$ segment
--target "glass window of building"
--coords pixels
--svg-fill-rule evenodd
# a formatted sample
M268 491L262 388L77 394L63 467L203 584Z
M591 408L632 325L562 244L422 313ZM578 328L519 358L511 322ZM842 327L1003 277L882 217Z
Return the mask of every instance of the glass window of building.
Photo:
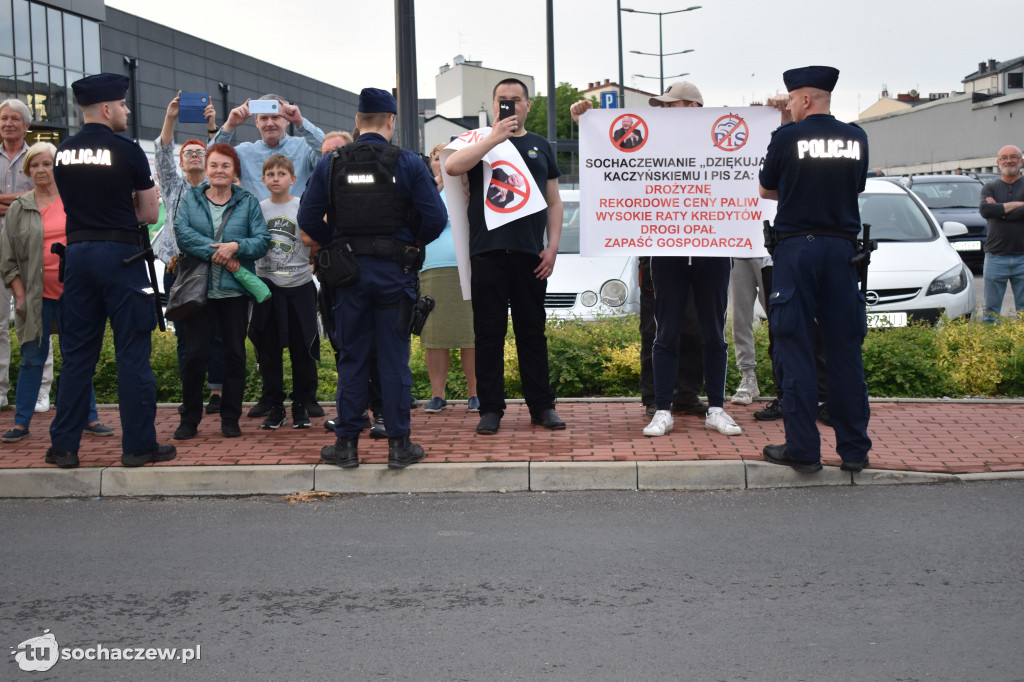
M0 0L0 55L13 55L14 46L13 33L13 17L10 3L6 0ZM8 70L3 73L9 73Z
M31 59L29 5L27 0L13 0L13 13L14 41L15 45L14 56L26 59Z
M86 73L93 74L102 72L100 54L100 28L97 22L85 19L82 23L83 33L84 63L84 68Z
M47 29L49 53L49 65L63 66L64 61L63 44L63 27L62 12L53 8L47 8Z
M84 70L82 31L82 18L69 14L64 14L64 43L65 67L78 71Z
M5 75L0 81L0 101L16 97L16 89L14 86L14 80ZM11 74L15 72L14 60L10 57L0 55L0 73L5 74Z
M49 60L47 46L46 9L44 6L32 3L30 6L31 28L32 58L35 62L42 63L47 63Z

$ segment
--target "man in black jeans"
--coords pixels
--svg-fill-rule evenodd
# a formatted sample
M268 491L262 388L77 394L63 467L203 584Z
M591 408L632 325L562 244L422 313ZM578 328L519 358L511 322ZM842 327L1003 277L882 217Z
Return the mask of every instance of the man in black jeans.
M563 211L558 189L559 170L550 145L543 137L525 130L525 121L531 105L527 86L516 78L500 81L492 93L494 124L487 136L452 153L444 163L448 175L468 175L470 193L468 211L470 230L471 282L476 352L476 372L480 402L480 420L476 429L478 434L491 435L497 433L506 406L504 396L504 344L510 308L516 339L523 392L531 417L531 423L552 430L565 429L565 424L554 410L555 395L550 383L546 337L544 299L548 278L552 273L561 235ZM520 217L495 229L488 229L485 216L484 158L496 147L508 143L521 157L528 171L525 179L532 181L533 191L543 192L548 209ZM499 100L515 101L514 116L499 119ZM546 230L548 241L546 248L542 240Z

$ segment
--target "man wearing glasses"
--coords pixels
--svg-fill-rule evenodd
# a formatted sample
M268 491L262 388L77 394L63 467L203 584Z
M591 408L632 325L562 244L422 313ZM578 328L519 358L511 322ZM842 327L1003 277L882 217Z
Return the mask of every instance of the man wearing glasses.
M1000 311L1008 282L1013 292L1015 309L1020 313L1024 308L1024 182L1022 178L1022 153L1018 147L1009 144L998 151L997 162L1001 177L986 184L981 191L980 214L988 220L988 234L985 250L983 275L984 283L984 322L994 324Z

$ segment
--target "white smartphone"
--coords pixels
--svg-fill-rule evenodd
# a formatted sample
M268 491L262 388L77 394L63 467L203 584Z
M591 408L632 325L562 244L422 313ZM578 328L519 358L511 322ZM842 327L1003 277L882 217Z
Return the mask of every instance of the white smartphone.
M277 115L279 112L279 100L250 100L248 105L250 114L254 115L259 114L270 114Z

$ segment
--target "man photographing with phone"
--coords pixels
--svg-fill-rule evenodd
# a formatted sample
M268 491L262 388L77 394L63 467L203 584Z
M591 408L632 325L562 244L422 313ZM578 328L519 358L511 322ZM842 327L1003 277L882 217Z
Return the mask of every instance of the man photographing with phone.
M313 170L321 157L321 147L324 136L323 131L303 117L298 106L286 102L278 95L268 94L256 100L249 100L232 110L224 124L213 138L210 143L223 142L234 145L241 162L241 181L243 188L255 195L261 201L269 198L270 192L262 181L263 163L274 154L282 154L291 160L295 170L296 181L291 190L293 196L300 197ZM258 142L233 143L235 130L253 116L261 138ZM287 135L288 124L295 125L298 136Z
M558 190L559 170L550 144L543 137L526 131L524 123L531 106L527 85L515 78L499 81L492 94L494 124L485 138L452 153L444 165L447 173L454 176L468 174L470 192L468 210L470 233L471 281L480 417L477 433L489 435L497 433L506 406L504 396L504 344L510 308L514 324L524 396L531 415L531 423L550 429L566 428L554 409L555 396L549 378L544 301L548 277L552 274L560 240L563 210ZM494 169L489 187L484 186L484 156L509 140L529 172L516 178L532 183L536 192L543 192L548 209L519 217L495 229L488 229L485 219L485 200L505 202L517 185L511 181L512 174L506 174L503 191L490 194L500 169ZM547 247L542 241L547 232Z

